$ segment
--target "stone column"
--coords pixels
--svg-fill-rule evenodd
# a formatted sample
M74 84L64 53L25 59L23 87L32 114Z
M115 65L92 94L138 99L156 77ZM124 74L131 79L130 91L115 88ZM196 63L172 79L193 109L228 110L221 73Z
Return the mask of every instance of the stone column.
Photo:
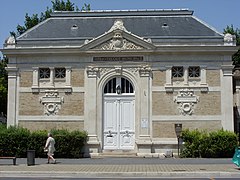
M140 114L140 130L138 139L136 143L137 143L138 147L138 156L146 156L149 154L151 154L151 148L152 144L151 137L151 131L150 133L151 128L151 124L150 107L150 101L151 85L150 87L151 79L151 68L147 66L146 66L139 68L140 80Z
M8 104L7 121L7 126L13 126L17 125L17 94L18 86L17 88L18 82L17 84L18 74L18 68L14 67L7 67L6 69L8 72Z
M85 129L88 133L88 138L89 138L88 142L87 151L90 156L94 156L97 153L99 153L100 145L99 141L97 137L97 79L99 72L98 68L92 67L88 67L87 72L87 76L85 79L85 103L84 101L85 107L85 112L84 125Z
M222 69L221 88L221 103L222 119L222 123L223 129L231 131L234 131L234 127L233 112L233 97L232 78L232 72L233 66L231 65L222 65Z

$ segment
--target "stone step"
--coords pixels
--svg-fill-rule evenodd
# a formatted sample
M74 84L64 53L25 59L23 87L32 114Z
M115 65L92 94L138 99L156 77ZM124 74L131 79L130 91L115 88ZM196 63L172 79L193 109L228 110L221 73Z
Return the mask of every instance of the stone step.
M98 154L99 157L137 157L137 153L133 151L116 150L103 150L103 152Z

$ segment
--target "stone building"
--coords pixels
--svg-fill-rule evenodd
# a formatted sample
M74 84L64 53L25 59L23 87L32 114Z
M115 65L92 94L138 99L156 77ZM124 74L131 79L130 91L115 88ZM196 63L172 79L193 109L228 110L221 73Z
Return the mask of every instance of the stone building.
M183 129L205 129L210 131L219 129L234 130L233 111L232 61L231 56L237 50L234 36L228 34L224 36L205 23L193 16L193 11L184 9L180 10L108 11L73 12L56 12L48 19L34 27L15 39L11 37L7 39L2 50L3 54L9 58L8 71L9 94L8 101L8 125L18 125L33 130L41 129L64 128L72 130L87 130L89 138L87 153L93 156L102 153L135 153L140 156L164 153L168 150L176 151L177 138L175 133L174 124L182 124Z

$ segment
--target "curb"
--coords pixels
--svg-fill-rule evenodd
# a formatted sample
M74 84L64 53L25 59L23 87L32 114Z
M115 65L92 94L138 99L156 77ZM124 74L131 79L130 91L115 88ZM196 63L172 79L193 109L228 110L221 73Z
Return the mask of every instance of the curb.
M91 177L95 178L95 177L99 178L110 177L118 178L123 177L125 178L129 177L142 177L140 178L149 177L181 177L185 177L189 178L193 177L208 178L213 178L211 177L218 178L223 178L236 177L240 178L240 173L230 172L229 172L207 171L203 173L204 172L118 172L114 173L110 172L111 173L105 172L79 172L73 171L75 172L65 171L60 172L48 171L21 171L17 172L9 171L0 171L0 176L3 177L48 177L63 178L63 177L67 178L76 177L74 178L80 177L84 178L85 177Z

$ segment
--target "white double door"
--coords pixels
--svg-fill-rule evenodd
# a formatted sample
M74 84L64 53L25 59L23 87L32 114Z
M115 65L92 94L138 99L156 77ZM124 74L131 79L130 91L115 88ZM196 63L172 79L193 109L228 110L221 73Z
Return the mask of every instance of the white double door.
M134 120L135 122L135 105L134 96L125 96L119 95L121 96L115 96L111 97L105 96L104 99L104 115L103 119L104 119L103 141L103 149L108 150L130 150L134 149L135 139Z

